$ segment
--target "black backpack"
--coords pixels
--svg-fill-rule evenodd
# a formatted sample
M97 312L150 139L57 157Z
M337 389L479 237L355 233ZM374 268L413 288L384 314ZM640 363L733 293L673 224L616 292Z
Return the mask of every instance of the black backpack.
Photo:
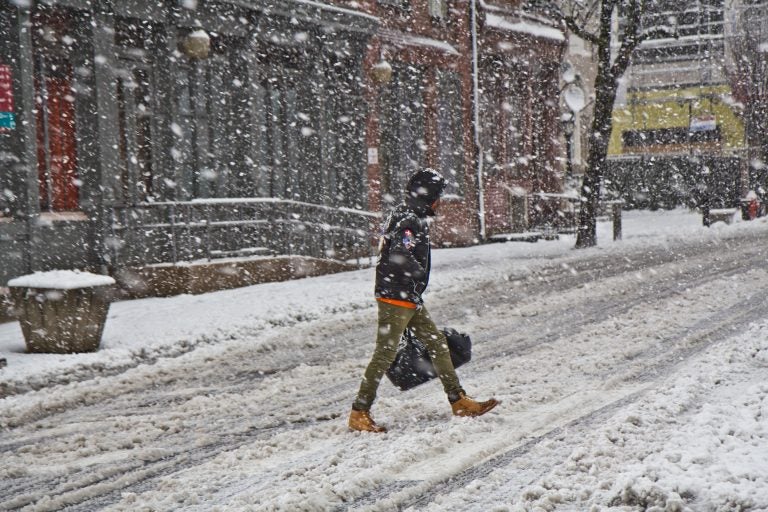
M414 334L407 328L400 341L395 359L390 367L385 373L393 384L402 391L408 390L432 379L438 376L434 368L425 345L413 335ZM445 328L441 330L446 337L452 362L456 368L471 360L471 339L467 334L459 332L451 328Z

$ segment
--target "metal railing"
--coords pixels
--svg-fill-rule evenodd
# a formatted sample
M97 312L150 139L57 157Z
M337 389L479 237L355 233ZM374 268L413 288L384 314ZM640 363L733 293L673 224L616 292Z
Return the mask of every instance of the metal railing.
M283 255L296 255L343 260L369 258L373 256L372 234L378 222L378 214L353 209L272 198L220 198L175 202L151 202L113 208L112 239L107 243L112 250L113 265L117 267L161 263L177 263L183 261L210 260L218 255L231 255L260 252Z
M579 225L580 200L571 195L559 194L548 194L540 193L531 195L533 208L538 214L532 220L529 230L543 231L545 238L562 234L577 234ZM613 239L617 240L622 238L622 211L625 201L621 199L613 200L603 199L599 201L597 215L612 223Z

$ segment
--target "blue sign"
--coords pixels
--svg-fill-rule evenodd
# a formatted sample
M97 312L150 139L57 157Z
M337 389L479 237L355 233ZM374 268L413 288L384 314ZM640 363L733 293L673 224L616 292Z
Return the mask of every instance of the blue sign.
M15 120L15 116L13 112L0 112L0 131L11 130L15 129L16 125Z

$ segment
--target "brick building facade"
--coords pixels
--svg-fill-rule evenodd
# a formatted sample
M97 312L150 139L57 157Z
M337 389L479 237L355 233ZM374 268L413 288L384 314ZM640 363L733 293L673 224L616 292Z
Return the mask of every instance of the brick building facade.
M468 245L495 233L525 228L542 209L526 203L522 210L513 198L559 189L558 67L564 46L563 34L545 20L511 2L497 6L471 0L319 2L296 0L147 1L63 0L38 3L0 1L0 159L0 284L23 273L54 268L85 268L101 271L235 255L288 254L337 259L370 252L380 212L401 197L404 181L413 169L429 165L446 174L450 183L442 218L437 219L435 233L440 244Z

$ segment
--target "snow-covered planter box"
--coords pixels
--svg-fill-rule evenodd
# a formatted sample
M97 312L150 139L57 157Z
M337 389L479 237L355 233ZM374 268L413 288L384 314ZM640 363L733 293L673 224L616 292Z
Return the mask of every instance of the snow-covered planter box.
M40 353L75 353L96 351L99 347L109 307L110 290L115 281L111 277L84 272L65 270L56 270L47 272L39 272L12 279L8 284L15 309L16 315L20 323L28 351Z

